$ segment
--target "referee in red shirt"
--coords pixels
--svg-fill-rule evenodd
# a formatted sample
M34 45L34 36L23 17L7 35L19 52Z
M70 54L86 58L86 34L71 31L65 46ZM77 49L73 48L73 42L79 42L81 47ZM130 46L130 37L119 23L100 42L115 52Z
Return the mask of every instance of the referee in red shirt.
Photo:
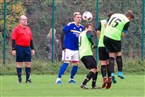
M20 21L20 24L14 28L11 36L12 42L12 55L16 56L16 64L17 62L16 66L17 65L16 69L18 77L18 82L21 83L22 81L21 74L22 76L22 65L24 61L26 68L25 66L26 76L26 83L31 83L30 77L31 67L31 56L35 54L32 38L32 34L31 30L27 25L27 17L25 15L21 15L20 18L19 23Z

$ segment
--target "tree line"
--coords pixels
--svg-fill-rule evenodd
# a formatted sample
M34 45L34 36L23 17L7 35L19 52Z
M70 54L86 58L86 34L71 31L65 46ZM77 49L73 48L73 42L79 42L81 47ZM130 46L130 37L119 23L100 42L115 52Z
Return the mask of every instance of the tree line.
M36 52L36 57L39 58L45 58L47 57L46 53L47 39L46 37L48 33L51 28L52 14L52 0L7 0L7 37L10 41L10 36L13 28L18 24L19 16L25 13L28 18L29 26L32 28L34 41L34 45L37 53ZM123 53L128 57L134 58L135 57L141 57L141 30L142 24L141 26L142 20L142 0L98 0L99 4L99 9L98 18L99 20L107 18L107 14L111 11L117 13L123 13L127 10L129 9L133 10L133 11L135 15L135 19L130 24L128 36L124 38L122 42L123 44ZM55 0L54 13L54 23L56 31L56 36L59 38L61 34L64 25L69 22L73 21L73 12L78 11L82 13L85 11L89 11L93 13L93 19L92 23L93 23L95 28L97 26L96 19L96 0ZM0 12L0 17L3 18L3 1L0 1ZM0 31L2 35L3 33L3 25L4 21L2 18L0 21ZM1 36L0 39L0 44L2 45L3 38ZM8 50L10 50L11 46L8 42L7 48L8 46ZM82 25L86 22L82 21Z

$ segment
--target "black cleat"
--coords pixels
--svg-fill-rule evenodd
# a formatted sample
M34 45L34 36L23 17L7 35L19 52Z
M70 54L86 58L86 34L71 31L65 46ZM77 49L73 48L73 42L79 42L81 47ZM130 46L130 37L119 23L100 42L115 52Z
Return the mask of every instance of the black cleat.
M88 89L86 85L81 84L80 88L81 86L81 88L86 90L87 89Z
M95 86L92 87L92 89L102 89L102 87L99 87L95 85Z
M112 76L112 81L115 85L117 82L114 76Z
M18 81L20 83L22 83L22 78L19 78Z
M119 78L120 76L120 79L124 79L126 78L122 75L118 75Z
M31 82L30 78L28 81L27 79L25 83L31 83Z

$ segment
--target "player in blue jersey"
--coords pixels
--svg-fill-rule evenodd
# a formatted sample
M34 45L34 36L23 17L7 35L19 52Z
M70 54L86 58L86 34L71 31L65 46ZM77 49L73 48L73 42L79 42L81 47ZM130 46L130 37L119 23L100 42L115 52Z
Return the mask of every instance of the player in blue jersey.
M71 72L70 76L69 83L77 83L74 81L74 77L77 72L78 68L79 59L78 48L78 37L80 33L84 30L84 27L80 24L81 22L82 17L81 16L80 12L74 12L73 17L74 15L74 22L70 22L66 25L65 26L63 29L63 31L61 37L62 53L62 59L63 63L58 73L58 78L56 80L56 84L62 84L61 78L64 73L66 70L70 62L73 64L72 68L70 74Z

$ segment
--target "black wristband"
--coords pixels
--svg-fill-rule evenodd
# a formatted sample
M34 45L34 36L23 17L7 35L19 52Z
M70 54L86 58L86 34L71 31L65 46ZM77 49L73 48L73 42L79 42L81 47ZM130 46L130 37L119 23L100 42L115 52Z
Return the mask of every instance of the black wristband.
M12 50L15 50L15 46L16 46L15 40L12 40Z
M12 48L12 50L17 50L14 48Z

